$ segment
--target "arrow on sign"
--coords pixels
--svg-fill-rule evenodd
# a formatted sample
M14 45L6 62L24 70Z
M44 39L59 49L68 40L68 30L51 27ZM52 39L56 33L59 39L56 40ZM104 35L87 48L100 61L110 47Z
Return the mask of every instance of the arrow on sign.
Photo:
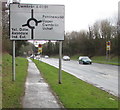
M42 20L38 21L34 18L33 13L33 9L31 9L31 18L27 20L27 23L22 25L22 27L28 26L31 30L31 39L33 39L34 31L36 25L37 26L39 25L37 24L42 22ZM35 26L32 25L30 24L32 20L33 21L35 22Z

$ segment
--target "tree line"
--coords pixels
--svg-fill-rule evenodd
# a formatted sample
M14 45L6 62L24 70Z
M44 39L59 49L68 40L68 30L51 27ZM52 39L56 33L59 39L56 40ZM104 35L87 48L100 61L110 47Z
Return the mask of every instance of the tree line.
M118 43L120 40L119 38L118 40L117 27L117 22L116 24L112 24L111 22L106 19L104 20L98 21L93 24L93 26L89 26L88 30L89 31L85 30L78 32L75 31L71 32L65 34L65 40L63 42L63 55L68 55L70 56L78 54L81 55L86 55L91 57L93 56L97 56L102 55L103 57L106 53L106 42L109 41L111 42L111 48L110 53L114 56L118 55L119 51L118 50ZM59 48L59 42L57 41L52 43L51 40L43 45L43 53L46 54L50 55L54 55L58 54Z

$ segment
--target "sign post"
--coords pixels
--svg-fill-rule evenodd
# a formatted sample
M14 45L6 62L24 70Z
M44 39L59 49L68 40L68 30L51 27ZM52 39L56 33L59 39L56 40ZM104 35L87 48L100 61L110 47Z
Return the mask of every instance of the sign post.
M57 83L61 84L62 82L61 78L62 80L62 71L61 67L62 63L61 61L62 55L62 41L59 41L59 78L58 76L59 82Z
M12 63L12 81L15 81L16 79L16 69L15 65L16 67L15 60L15 40L13 40L13 50ZM13 0L13 4L19 4L21 2L19 1Z
M61 84L61 66L62 48L62 40L64 40L64 22L65 6L63 5L57 5L39 4L22 4L18 3L20 4L10 4L10 40L13 40L13 46L16 39L17 40L55 40L60 41L59 44L59 55L60 53L59 60L59 84ZM40 50L38 51L42 53L42 49L38 49ZM16 61L13 61L13 66L15 62ZM15 48L14 46L13 48ZM15 79L14 77L13 79Z
M42 59L41 55L42 57L42 44L38 44L38 50L39 60L41 57L41 61Z
M15 67L15 39L13 42L13 51L12 64L13 62L12 67L12 80L15 81L16 77L15 79L16 74Z
M106 41L106 59L109 60L110 58L110 54L111 46L111 42L110 41Z

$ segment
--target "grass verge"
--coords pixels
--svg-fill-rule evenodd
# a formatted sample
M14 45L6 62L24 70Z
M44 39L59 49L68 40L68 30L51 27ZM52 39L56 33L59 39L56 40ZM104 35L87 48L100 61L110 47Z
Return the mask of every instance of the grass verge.
M92 57L93 62L97 63L108 64L116 65L120 65L120 63L117 56L109 59L106 59L106 56L96 56Z
M21 100L23 95L24 95L24 84L26 79L27 71L28 64L26 59L18 57L17 59L16 57L16 80L14 83L12 80L12 57L10 55L6 54L4 54L2 58L3 62L2 67L2 108L21 108L22 106Z
M34 61L41 72L46 81L48 82L54 92L56 93L60 100L63 104L65 108L118 108L118 101L117 97L114 96L93 86L93 85L87 83L67 73L63 71L62 72L62 84L58 84L58 69L45 63L35 60Z

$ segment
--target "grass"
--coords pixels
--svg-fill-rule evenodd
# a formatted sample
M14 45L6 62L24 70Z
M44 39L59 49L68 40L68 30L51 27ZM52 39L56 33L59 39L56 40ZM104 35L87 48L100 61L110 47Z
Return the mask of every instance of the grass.
M115 57L109 58L111 59L106 59L106 56L96 56L92 57L93 62L97 63L108 64L116 65L120 65L120 63L117 56Z
M4 54L2 58L3 58L2 61L3 59L2 70L3 70L2 73L2 107L5 108L21 108L22 106L22 102L21 104L22 97L24 94L24 84L26 79L27 71L28 64L26 59L18 57L16 59L16 81L13 82L12 79L12 57L10 55L6 54Z
M34 60L38 68L41 72L46 81L48 82L54 92L56 93L60 100L63 104L65 108L118 108L118 101L117 97L114 96L98 88L94 87L94 86L83 81L63 71L62 72L62 84L58 84L58 69L45 63Z

